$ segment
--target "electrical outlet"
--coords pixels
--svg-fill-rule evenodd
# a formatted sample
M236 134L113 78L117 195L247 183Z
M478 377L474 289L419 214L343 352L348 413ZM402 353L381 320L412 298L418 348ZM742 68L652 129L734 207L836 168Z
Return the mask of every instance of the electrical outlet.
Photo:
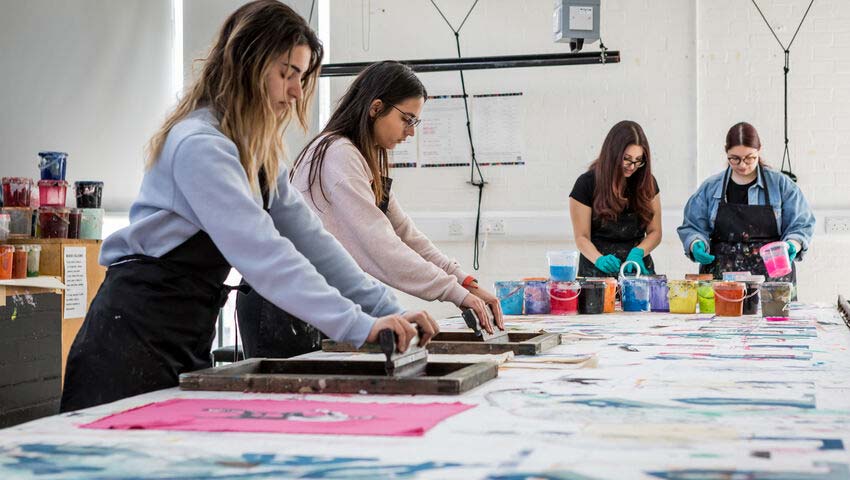
M826 233L831 234L850 234L850 217L840 216L835 216L831 217L826 217Z
M505 224L503 219L489 219L486 224L486 232L492 235L506 235Z
M450 236L463 236L463 226L460 222L455 220L450 222L448 227L448 231Z

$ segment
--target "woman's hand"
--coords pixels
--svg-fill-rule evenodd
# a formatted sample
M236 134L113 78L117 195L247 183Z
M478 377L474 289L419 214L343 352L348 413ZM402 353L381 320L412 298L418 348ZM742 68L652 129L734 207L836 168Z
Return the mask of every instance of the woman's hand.
M421 333L420 338L419 346L424 347L439 331L439 326L427 312L423 311L407 312L403 314L390 315L378 318L367 336L366 341L375 344L378 340L379 331L386 329L391 329L396 335L398 352L403 353L408 347L412 339L418 334L416 326L418 326Z
M490 334L493 334L493 327L486 302L474 294L469 292L465 297L460 306L472 309L478 318L480 327Z
M503 315L499 299L493 294L486 290L478 287L477 283L474 283L466 288L473 295L484 301L484 302L489 308L492 313L496 326L503 331L505 330Z

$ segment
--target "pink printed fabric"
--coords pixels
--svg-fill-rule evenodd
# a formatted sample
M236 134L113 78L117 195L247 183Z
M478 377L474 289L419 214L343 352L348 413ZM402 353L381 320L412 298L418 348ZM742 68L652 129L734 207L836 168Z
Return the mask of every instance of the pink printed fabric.
M377 403L329 402L298 400L227 400L205 399L175 399L149 404L112 415L82 426L82 428L127 430L134 429L198 431L357 435L421 436L438 423L475 406L459 403Z

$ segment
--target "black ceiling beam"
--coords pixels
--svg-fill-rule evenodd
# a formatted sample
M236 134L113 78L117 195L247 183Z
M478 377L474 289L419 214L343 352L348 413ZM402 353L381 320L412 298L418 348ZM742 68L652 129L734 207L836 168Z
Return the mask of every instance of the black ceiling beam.
M620 51L607 51L601 52L588 52L545 54L498 56L437 59L405 60L400 62L409 66L416 72L438 72L488 69L521 68L553 66L620 63ZM326 64L322 66L320 77L340 77L356 75L374 62L356 62L350 63Z

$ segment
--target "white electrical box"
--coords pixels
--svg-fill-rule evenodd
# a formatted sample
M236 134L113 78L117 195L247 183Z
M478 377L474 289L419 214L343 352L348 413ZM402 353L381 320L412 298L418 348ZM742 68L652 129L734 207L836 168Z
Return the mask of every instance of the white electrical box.
M553 18L553 34L555 42L570 43L572 51L579 51L585 43L592 43L600 39L600 0L555 0Z

